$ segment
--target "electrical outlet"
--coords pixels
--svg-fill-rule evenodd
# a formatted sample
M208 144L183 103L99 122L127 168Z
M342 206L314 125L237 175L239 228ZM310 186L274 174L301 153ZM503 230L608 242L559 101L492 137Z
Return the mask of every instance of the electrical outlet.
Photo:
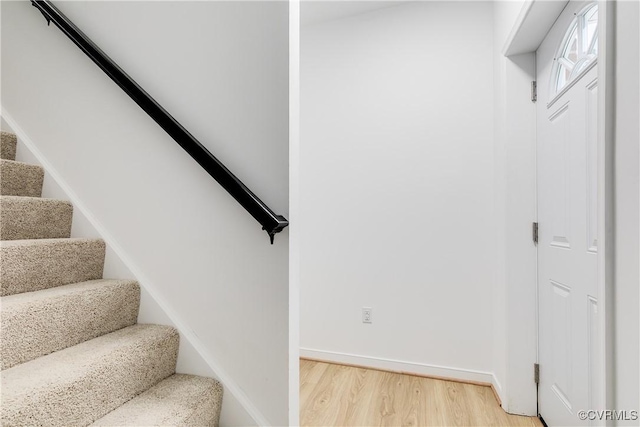
M372 308L368 307L363 307L362 310L362 322L365 323L372 323Z

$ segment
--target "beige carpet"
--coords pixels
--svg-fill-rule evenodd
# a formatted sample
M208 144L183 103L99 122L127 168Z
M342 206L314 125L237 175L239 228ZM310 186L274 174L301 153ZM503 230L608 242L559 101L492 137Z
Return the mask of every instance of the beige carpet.
M12 134L2 131L0 151L0 313L1 426L218 426L223 390L220 383L213 379L175 373L179 342L178 332L173 327L137 324L141 288L136 281L102 279L106 244L100 239L70 238L73 206L65 201L41 198L44 172L41 167L15 161L17 138Z

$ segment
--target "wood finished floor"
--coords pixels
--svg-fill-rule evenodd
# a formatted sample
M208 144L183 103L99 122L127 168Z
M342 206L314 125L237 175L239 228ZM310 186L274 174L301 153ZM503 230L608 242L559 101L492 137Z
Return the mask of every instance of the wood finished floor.
M511 415L504 412L498 403L490 387L441 380L305 360L300 360L300 426L509 426L543 427L537 418Z

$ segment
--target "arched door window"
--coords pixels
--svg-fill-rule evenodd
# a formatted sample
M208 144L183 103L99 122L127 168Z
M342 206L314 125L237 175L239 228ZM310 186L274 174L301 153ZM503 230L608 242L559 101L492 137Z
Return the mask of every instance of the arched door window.
M574 80L597 59L598 39L598 10L597 3L592 3L587 6L578 13L566 33L554 59L554 70L551 75L552 81L550 86L553 92L551 98L558 94Z

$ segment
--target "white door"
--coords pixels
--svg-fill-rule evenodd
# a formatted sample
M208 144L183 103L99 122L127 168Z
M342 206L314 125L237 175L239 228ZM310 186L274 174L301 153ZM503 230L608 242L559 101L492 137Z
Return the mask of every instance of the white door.
M594 375L597 364L595 347L598 341L597 260L598 241L597 234L596 142L597 138L597 6L595 2L578 2L570 1L537 51L537 79L538 83L537 126L538 221L539 225L538 262L539 350L540 380L538 392L539 413L549 426L589 425L589 421L580 420L580 410L595 409L594 399L598 382Z

